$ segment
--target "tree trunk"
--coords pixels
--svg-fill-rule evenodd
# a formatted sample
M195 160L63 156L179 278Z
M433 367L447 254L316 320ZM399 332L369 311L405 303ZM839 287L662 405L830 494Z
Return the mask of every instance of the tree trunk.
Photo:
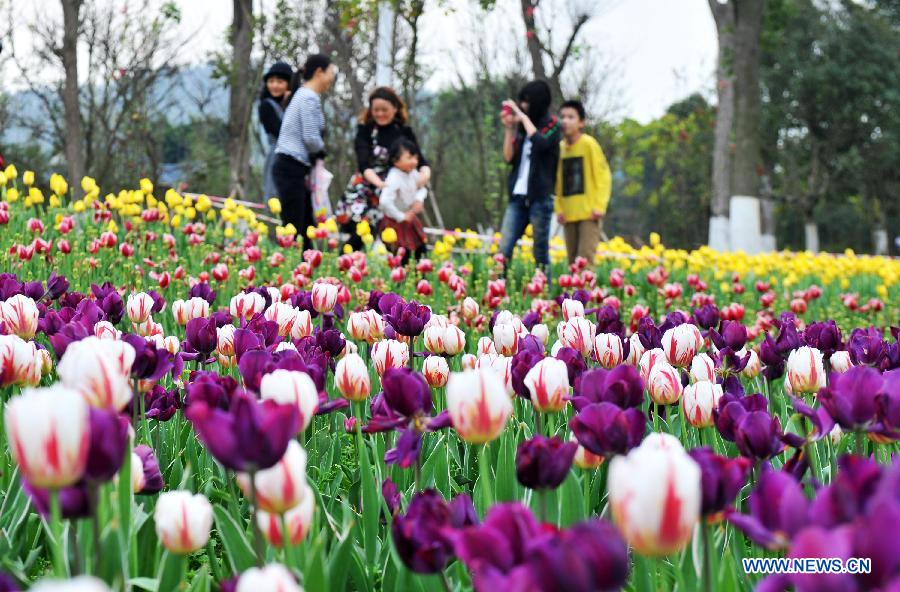
M760 38L764 0L733 0L735 13L734 40L734 70L735 92L734 135L735 148L733 169L732 190L735 195L759 196L761 159L760 144L761 102L759 81L760 73Z
M542 54L536 28L534 13L537 3L533 0L521 0L521 7L524 24L525 23L527 48L532 62L532 71L535 79L544 80L548 80L543 62Z
M734 13L732 4L719 4L717 0L710 0L716 23L719 44L716 73L718 102L715 122L711 196L711 204L712 216L728 216L731 192L732 164L731 135L734 119L735 98L734 73L730 64L734 51Z
M251 60L251 53L253 41L253 7L252 0L233 0L233 19L230 36L233 54L230 84L228 134L227 148L229 156L230 178L230 195L244 198L249 195L258 200L261 193L257 191L248 192L249 164L249 124L252 104L250 88Z
M68 182L72 187L80 186L81 180L85 173L84 138L79 93L77 43L81 21L82 0L62 0L63 16L63 39L61 51L61 57L65 73L65 77L62 97L64 109L65 129L64 146L68 171Z

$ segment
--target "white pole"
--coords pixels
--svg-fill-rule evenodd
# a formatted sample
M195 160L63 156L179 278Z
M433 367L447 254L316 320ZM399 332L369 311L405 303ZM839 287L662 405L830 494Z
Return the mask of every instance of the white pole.
M383 0L378 3L379 14L378 19L377 38L376 72L376 84L379 86L390 86L392 82L391 53L394 31L393 32L394 11L390 2Z

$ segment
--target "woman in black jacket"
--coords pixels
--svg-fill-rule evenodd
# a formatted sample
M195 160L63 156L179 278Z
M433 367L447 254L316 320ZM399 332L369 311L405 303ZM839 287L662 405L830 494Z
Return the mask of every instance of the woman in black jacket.
M284 62L275 62L263 76L263 87L260 94L258 106L258 117L262 133L263 147L266 154L266 158L263 170L263 202L269 198L278 196L272 173L275 157L275 150L284 112L284 105L289 94L288 90L293 74L291 66Z
M378 207L378 198L390 166L388 151L397 139L403 137L412 141L417 147L419 186L424 188L430 180L431 170L419 147L415 134L407 124L407 114L405 104L392 88L379 86L370 94L368 108L360 114L355 143L358 168L340 199L336 211L336 218L343 232L349 235L348 243L355 251L364 247L361 237L357 234L356 225L366 219L374 232L382 217Z
M500 250L509 262L518 240L530 222L533 230L533 252L536 263L547 271L549 267L549 232L554 209L552 196L560 150L561 132L557 117L550 112L551 90L546 81L536 80L525 85L518 94L518 103L509 100L504 102L501 118L506 129L503 147L504 159L512 165L508 181L509 203L502 222Z

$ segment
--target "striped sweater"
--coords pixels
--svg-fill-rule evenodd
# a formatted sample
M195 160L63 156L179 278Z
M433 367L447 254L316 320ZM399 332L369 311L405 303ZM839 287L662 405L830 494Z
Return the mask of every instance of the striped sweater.
M294 94L284 114L275 152L279 154L285 154L309 166L312 165L311 156L323 151L325 147L322 135L325 124L319 95L306 87L301 87Z

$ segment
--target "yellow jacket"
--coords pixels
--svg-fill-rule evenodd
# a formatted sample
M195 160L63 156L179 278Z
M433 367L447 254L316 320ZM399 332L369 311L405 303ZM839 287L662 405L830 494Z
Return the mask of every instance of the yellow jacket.
M565 222L574 222L591 219L593 209L605 214L611 194L611 172L603 151L597 141L587 134L582 134L574 144L569 145L565 139L560 144L560 157L557 171L555 205L555 212L564 216Z

